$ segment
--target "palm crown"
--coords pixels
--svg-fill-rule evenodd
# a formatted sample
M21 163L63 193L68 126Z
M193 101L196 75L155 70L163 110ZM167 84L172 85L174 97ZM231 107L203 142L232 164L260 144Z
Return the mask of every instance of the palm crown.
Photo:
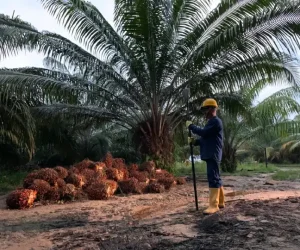
M109 120L128 128L135 128L135 138L142 152L163 159L167 162L172 159L172 131L181 121L184 108L182 101L182 89L190 87L193 112L206 96L216 97L224 108L239 107L239 96L230 95L239 89L249 87L260 81L263 86L271 81L284 80L298 86L299 74L296 63L290 56L298 42L300 11L297 1L267 0L252 1L224 0L212 11L209 0L141 0L137 1L115 0L114 29L91 3L81 0L41 0L43 6L63 24L81 45L80 46L61 36L50 32L40 32L29 24L17 18L0 17L1 57L5 57L24 49L42 51L49 59L49 63L64 63L69 71L59 71L40 68L4 69L0 70L0 81L3 90L9 90L20 98L27 98L41 117L51 117L62 114L71 118Z

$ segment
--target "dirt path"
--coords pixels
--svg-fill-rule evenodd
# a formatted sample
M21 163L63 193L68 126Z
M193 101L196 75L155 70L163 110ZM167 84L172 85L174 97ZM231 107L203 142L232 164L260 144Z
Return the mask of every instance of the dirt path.
M300 183L294 182L273 182L268 180L268 175L262 175L257 177L228 177L224 179L227 202L227 207L217 214L205 217L194 209L193 190L191 182L184 186L178 186L167 193L138 195L126 197L114 197L107 201L92 201L78 202L61 205L37 206L32 209L21 211L10 211L5 208L5 196L0 197L0 249L13 250L72 249L109 249L205 249L209 250L226 249L299 249L300 243ZM199 181L198 186L199 206L201 210L206 206L207 198L207 184Z

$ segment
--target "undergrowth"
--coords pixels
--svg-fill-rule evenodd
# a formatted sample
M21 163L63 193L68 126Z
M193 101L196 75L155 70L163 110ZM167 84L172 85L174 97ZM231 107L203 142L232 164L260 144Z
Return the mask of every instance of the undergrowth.
M265 164L256 164L242 163L244 164L239 164L237 169L236 172L232 173L228 173L222 172L221 175L245 176L252 176L257 174L266 173L274 173L280 169L277 166L270 164L266 168ZM176 176L183 176L192 175L192 168L191 164L187 165L184 164L186 163L176 163L176 165L174 171L173 171ZM206 163L204 162L196 162L195 165L195 170L196 174L198 174L202 175L206 174Z
M300 170L287 170L285 171L279 171L275 173L272 177L274 180L283 181L295 181L300 180Z
M191 164L186 165L185 163L181 163L177 162L174 167L173 171L172 171L175 176L185 176L192 175L192 168ZM206 164L203 162L196 162L195 165L195 170L196 174L205 175L206 175Z
M243 176L251 176L259 174L270 173L274 173L278 171L279 169L278 167L272 164L268 164L267 168L266 165L262 163L241 163L243 164L239 164L236 172L228 174L227 173L223 173L226 175Z
M19 171L13 170L0 170L0 194L3 194L13 190L17 188L18 187L22 187L23 183L23 180L30 171L24 170L17 170Z

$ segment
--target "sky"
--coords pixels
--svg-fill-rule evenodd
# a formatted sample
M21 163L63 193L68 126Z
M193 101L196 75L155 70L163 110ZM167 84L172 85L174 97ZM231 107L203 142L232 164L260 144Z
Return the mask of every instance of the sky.
M1 0L0 9L0 13L12 16L15 10L14 15L31 24L40 31L44 30L54 32L59 34L73 41L74 41L68 31L65 30L62 25L58 24L55 18L52 16L43 8L40 0L11 0L7 1ZM43 67L43 60L44 56L35 52L29 53L22 52L16 56L7 58L0 62L0 67L4 67L11 68L31 66L36 67ZM113 25L114 0L90 0L90 2L96 6L111 25Z
M0 13L12 16L13 14L19 16L19 18L32 24L36 28L41 31L45 30L57 33L73 41L72 36L60 25L58 23L55 18L48 13L42 6L40 0L8 0L10 1L1 0ZM33 52L31 53L27 52L21 52L16 56L7 58L1 61L0 62L0 67L12 68L23 67L43 67L43 60L44 56L40 54ZM97 7L109 23L113 25L114 0L88 0ZM282 86L269 86L262 91L256 101L264 100L263 99L282 88ZM214 1L214 5L218 4L218 0Z

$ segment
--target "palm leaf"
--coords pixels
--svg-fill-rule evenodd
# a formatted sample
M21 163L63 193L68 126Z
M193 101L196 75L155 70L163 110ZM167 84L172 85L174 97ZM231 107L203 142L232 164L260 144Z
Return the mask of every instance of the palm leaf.
M29 106L25 102L21 100L11 96L1 92L0 97L0 144L8 143L16 146L21 152L25 152L30 159L33 155L35 147L34 136L35 126L33 118L31 114Z

